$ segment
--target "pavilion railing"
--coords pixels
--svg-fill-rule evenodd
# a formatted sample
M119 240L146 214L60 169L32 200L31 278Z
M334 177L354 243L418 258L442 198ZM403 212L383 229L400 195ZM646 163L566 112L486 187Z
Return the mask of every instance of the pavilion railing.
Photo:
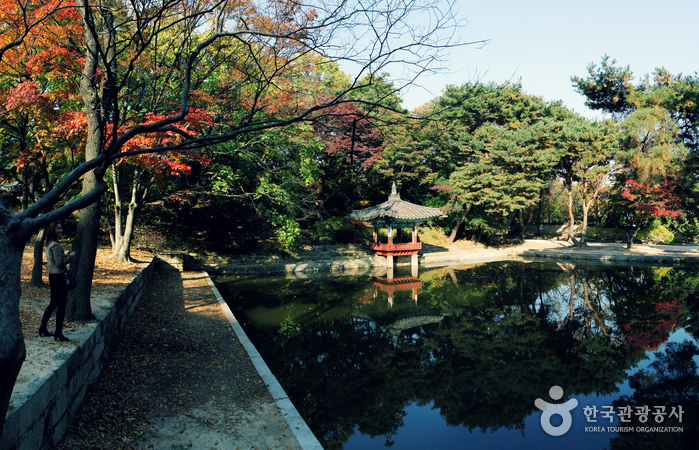
M422 242L418 242L414 243L413 242L409 243L394 243L390 244L386 243L373 243L369 246L371 250L376 251L386 252L405 251L409 251L420 250L422 247Z

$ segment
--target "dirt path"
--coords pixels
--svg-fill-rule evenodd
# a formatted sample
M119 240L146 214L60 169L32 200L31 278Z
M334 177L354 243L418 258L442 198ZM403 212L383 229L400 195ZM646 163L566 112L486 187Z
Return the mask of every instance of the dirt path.
M300 448L299 444L227 321L203 274L158 270L154 275L106 369L90 389L59 448L64 450L101 448L120 449L146 448L161 449L185 448L204 449L233 449Z

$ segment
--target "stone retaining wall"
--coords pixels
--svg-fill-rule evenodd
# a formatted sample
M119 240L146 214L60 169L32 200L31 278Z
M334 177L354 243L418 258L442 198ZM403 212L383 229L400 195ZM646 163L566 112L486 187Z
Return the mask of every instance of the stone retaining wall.
M551 224L529 225L527 229L527 233L533 235L556 236L562 236L568 234L568 222L563 224ZM580 224L575 224L573 229L577 234L580 230Z
M123 331L127 320L144 292L156 264L155 258L149 265L142 269L139 273L116 299L111 299L104 308L92 308L97 320L89 323L71 333L71 340L79 344L59 347L53 357L43 354L42 366L29 368L26 363L19 375L8 413L0 446L1 450L33 450L50 448L59 442L65 433L72 417L76 412L89 387L97 378L109 359L110 354ZM32 350L28 344L28 351ZM26 383L22 385L23 378Z
M158 257L172 269L190 271L204 271L214 274L290 274L324 272L336 272L351 271L357 273L372 273L376 267L386 267L386 257L376 256L363 245L358 249L347 250L334 246L324 246L322 250L318 250L303 252L296 256L285 258L273 255L260 255L248 257L234 257L178 252L166 254L159 254ZM410 258L407 256L407 263L410 264Z

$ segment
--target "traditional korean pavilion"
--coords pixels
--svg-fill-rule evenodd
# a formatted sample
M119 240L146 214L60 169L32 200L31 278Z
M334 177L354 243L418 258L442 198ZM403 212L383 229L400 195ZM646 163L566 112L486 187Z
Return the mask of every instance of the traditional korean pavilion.
M347 217L351 219L371 223L373 227L373 242L369 247L377 255L386 256L389 267L393 267L393 257L402 256L412 256L412 264L417 267L417 255L423 244L418 241L417 225L421 222L434 218L445 217L444 213L440 209L421 206L402 200L397 192L395 183L393 183L391 192L387 201L376 206L360 210L354 210ZM412 228L412 243L393 243L393 229ZM388 240L385 244L378 242L378 228L387 228Z

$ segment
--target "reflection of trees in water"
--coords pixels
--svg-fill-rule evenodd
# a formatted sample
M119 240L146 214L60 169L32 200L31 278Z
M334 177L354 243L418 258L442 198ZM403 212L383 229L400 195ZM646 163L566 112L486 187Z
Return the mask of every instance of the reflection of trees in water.
M678 269L667 268L635 267L629 266L623 270L603 271L599 278L606 284L608 296L614 299L612 309L616 318L618 332L624 336L624 340L632 355L642 355L645 350L655 350L667 341L671 331L682 324L682 312L685 307L686 283L692 276L687 270L683 270L680 277L673 272Z
M323 323L308 323L303 326L303 334L290 336L281 335L273 341L267 340L259 344L260 351L292 400L325 448L341 448L358 427L361 432L374 436L395 434L402 424L406 399L403 389L412 389L409 381L419 377L422 361L428 359L429 350L423 342L417 341L400 352L393 346L389 335L381 330L376 323L354 317ZM402 367L402 373L395 377L393 364Z
M424 405L433 402L448 424L493 431L503 428L523 430L525 418L535 411L533 399L545 396L552 384L559 384L567 395L609 394L616 391L616 385L626 378L625 372L641 358L643 345L666 340L668 331L677 324L676 307L682 307L681 295L689 290L680 276L673 277L674 269L659 274L651 268L572 267L537 264L502 263L479 266L466 270L442 269L421 275L420 309L430 305L439 312L452 312L442 322L415 328L401 334L397 348L382 328L396 311L386 310L374 319L361 313L365 304L355 304L354 315L326 322L298 321L302 333L277 334L275 339L255 339L261 353L325 448L341 448L356 430L372 436L386 435L387 444L403 423L406 406L413 402ZM660 317L656 305L672 305L672 315Z
M476 428L494 431L502 427L524 430L524 419L533 412L534 407L531 400L549 389L552 380L562 379L554 361L560 360L549 353L546 343L547 331L538 318L528 313L505 309L480 310L477 314L470 312L447 318L440 329L427 339L434 348L434 363L429 366L429 376L433 381L422 395L432 400L449 425L462 425L472 430Z
M570 314L564 324L579 339L586 339L598 336L609 341L614 345L619 345L623 340L615 333L614 316L612 312L612 300L605 295L604 284L592 274L588 281L588 269L584 266L575 266L569 273L570 292L568 309Z
M433 368L435 372L433 389L429 394L449 425L462 425L468 428L494 431L500 428L524 429L524 419L536 410L532 399L540 397L554 384L561 386L566 394L612 393L624 378L629 363L623 350L601 336L575 337L569 330L530 311L505 307L471 311L444 321L441 329L427 339L437 348Z
M672 330L684 324L682 312L688 303L685 298L692 291L693 280L696 276L696 270L691 271L672 268L637 267L613 268L599 266L576 266L570 270L568 283L559 287L559 295L568 295L568 316L559 320L559 324L570 329L577 337L588 337L599 335L617 345L625 344L631 356L642 356L645 350L654 350L667 341ZM561 292L563 286L568 289Z
M687 309L687 313L683 315L685 329L693 336L695 340L699 340L699 270L695 269L686 270L684 269L674 269L668 276L674 283L679 286L678 294L685 296L685 302Z
M699 449L699 374L693 357L699 355L699 348L691 340L680 343L669 343L665 351L656 353L656 359L650 366L629 377L630 387L636 391L630 396L623 396L614 402L615 411L620 407L632 406L634 412L631 416L631 422L620 425L634 427L634 431L629 433L621 433L610 441L612 450L631 449ZM683 433L637 432L635 427L683 427ZM649 406L650 412L645 423L640 421L640 417L635 414L637 409ZM682 422L677 417L669 418L672 407L681 406L683 411ZM655 406L664 407L667 414L664 417L651 414L657 411ZM663 417L663 421L659 422L654 417Z

